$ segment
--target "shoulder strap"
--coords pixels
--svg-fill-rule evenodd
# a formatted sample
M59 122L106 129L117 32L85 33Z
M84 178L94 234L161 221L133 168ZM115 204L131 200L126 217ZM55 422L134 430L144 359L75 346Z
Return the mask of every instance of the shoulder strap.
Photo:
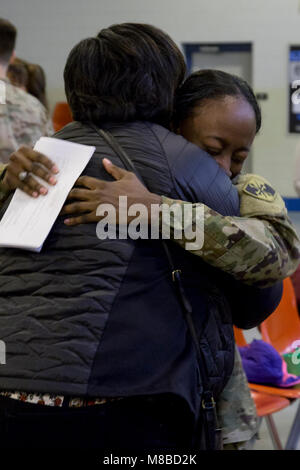
M206 369L205 361L202 354L198 339L197 334L192 315L193 313L192 307L186 295L181 276L182 272L175 267L171 253L166 243L163 239L162 242L170 268L172 273L172 277L187 325L189 331L195 348L199 370L203 387L202 400L201 404L204 411L206 443L207 450L212 450L216 449L216 432L220 430L217 425L216 406L211 389ZM97 132L114 151L118 155L124 166L127 170L135 173L142 183L146 186L144 181L128 155L109 131L105 131L97 127L91 123L87 123L91 128Z

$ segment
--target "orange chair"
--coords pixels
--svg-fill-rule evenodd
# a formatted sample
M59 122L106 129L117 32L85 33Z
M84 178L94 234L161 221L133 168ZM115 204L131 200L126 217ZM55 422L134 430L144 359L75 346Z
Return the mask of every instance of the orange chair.
M298 346L300 346L300 321L295 292L292 282L290 278L286 278L283 282L283 293L281 301L274 313L262 323L260 328L262 339L270 344L281 354L290 353ZM289 450L297 448L297 444L300 443L300 402L298 408L285 448ZM300 388L297 386L290 389L278 389L275 387L269 387L268 393L277 394L280 392L281 396L292 399L300 399ZM258 390L256 385L256 390Z
M251 390L251 395L254 401L256 408L258 419L258 429L260 426L264 417L266 422L273 445L276 450L281 450L283 449L275 423L273 419L272 414L277 412L289 406L292 403L287 398L280 396L276 396L269 394L264 391ZM241 347L246 346L247 343L242 330L238 328L234 327L234 332L236 344ZM252 385L253 384L249 384L250 390Z
M260 425L263 418L265 418L266 422L273 445L276 450L283 450L283 446L282 446L278 432L273 419L272 414L277 412L289 406L290 405L290 401L284 397L274 396L264 393L251 390L251 395L254 401L256 408L257 414L260 419L259 424Z
M300 320L294 288L290 278L286 278L283 282L283 293L282 298L275 312L266 319L260 326L261 335L264 341L270 344L281 354L292 352L295 348L295 344L300 345Z
M57 102L55 106L52 117L52 121L54 130L56 132L63 128L64 126L73 121L73 119L69 105L65 102Z
M271 345L281 354L292 352L294 344L300 343L300 322L295 293L292 282L290 278L286 278L283 282L283 293L282 298L277 308L260 326L260 330L263 340ZM251 389L264 392L270 393L273 395L283 396L290 399L295 399L300 398L300 390L298 387L287 389L254 384L250 384Z
M283 293L282 298L277 308L260 326L260 330L263 340L270 344L281 354L292 352L297 344L299 347L300 335L300 321L294 289L290 278L283 280ZM249 383L250 390L271 394L272 396L283 397L292 401L296 399L300 398L300 390L299 386L288 389ZM296 449L300 436L300 404L299 406L291 428L285 448L288 449ZM238 346L244 346L247 344L243 335L242 331L235 328L235 335Z

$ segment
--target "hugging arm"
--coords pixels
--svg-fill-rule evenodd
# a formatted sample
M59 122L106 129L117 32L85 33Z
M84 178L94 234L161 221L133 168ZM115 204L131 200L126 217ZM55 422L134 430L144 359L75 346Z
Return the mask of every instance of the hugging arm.
M243 283L239 282L228 276L227 281L222 280L223 290L226 294L228 301L230 305L233 319L233 324L239 328L244 329L254 328L264 321L277 307L281 299L283 288L282 281L278 282L271 287L261 288L247 285Z
M145 204L150 214L150 205L162 202L168 206L178 203L183 209L186 204L190 207L189 219L184 221L184 227L192 233L196 225L198 214L204 213L204 242L201 248L191 250L192 254L199 256L206 262L247 284L265 287L292 274L299 264L300 252L300 244L298 236L288 216L283 202L277 192L274 201L264 201L247 194L244 190L248 180L246 175L236 183L235 189L225 174L218 182L214 176L210 185L207 175L202 181L191 178L193 185L188 181L182 181L179 176L185 172L179 167L176 172L178 179L177 183L181 200L156 195L148 191L133 173L117 167L104 159L104 167L116 181L110 182L84 177L79 178L80 189L74 188L69 195L73 202L64 206L63 213L69 216L65 221L69 225L99 221L95 211L100 203L110 203L118 209L118 196L128 194L128 205L138 202ZM33 177L29 178L26 185L17 180L17 172L30 167L33 174L38 174L48 183L52 174L52 164L49 159L41 160L42 156L36 152L21 149L12 155L13 159L9 163L6 178L12 187L18 186L29 194L38 193L43 194L43 188ZM183 226L182 214L161 220L161 225L170 230L170 236L173 241L186 249L187 243L194 240L185 238L185 231L181 232L183 236L180 240L174 237L175 226ZM0 180L0 193L5 197L9 192ZM219 173L214 169L211 157L207 157L212 162L207 165L210 171L215 170L215 176ZM196 176L198 163L194 160L192 174ZM238 213L239 197L241 218ZM80 214L72 218L73 213ZM227 205L224 210L224 200ZM185 200L196 201L192 203Z
M191 253L202 258L205 262L230 274L236 279L248 284L265 287L289 276L294 272L299 264L300 256L300 244L298 236L284 209L276 214L262 214L246 217L224 216L201 203L193 204L162 197L162 202L171 207L176 204L182 207L182 211L174 212L173 218L163 217L163 210L161 216L161 224L170 231L172 240L186 249L193 240L187 239L184 235L180 240L174 237L176 227L181 224L185 213L189 213L185 219L184 226L187 233L195 233L198 222L199 214L203 214L204 222L204 230L203 245L198 249L193 249ZM183 211L186 205L191 205L191 211Z

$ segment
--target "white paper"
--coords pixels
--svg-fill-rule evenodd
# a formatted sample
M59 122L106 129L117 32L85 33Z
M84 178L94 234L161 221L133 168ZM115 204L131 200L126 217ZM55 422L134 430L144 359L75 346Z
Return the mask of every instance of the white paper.
M95 147L83 145L54 138L46 137L41 137L33 148L42 153L52 160L58 167L59 173L55 175L57 182L55 186L50 185L36 177L48 190L47 195L40 195L36 198L31 197L19 189L17 189L0 223L0 246L20 248L35 251L40 251L42 246L58 216L69 192L89 161L95 151Z

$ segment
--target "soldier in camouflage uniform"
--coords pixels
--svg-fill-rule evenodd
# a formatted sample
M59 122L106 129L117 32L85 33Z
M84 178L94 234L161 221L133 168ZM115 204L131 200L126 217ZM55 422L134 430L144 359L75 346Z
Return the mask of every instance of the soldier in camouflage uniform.
M12 85L7 78L6 74L9 63L14 55L14 50L16 35L16 31L13 25L5 20L0 19L0 162L4 163L8 162L10 154L16 150L22 145L33 146L41 136L49 134L48 120L46 110L39 100L26 92Z
M33 146L40 137L49 135L48 119L45 108L36 98L24 91L12 85L6 80L1 80L3 89L5 90L5 103L0 105L0 162L4 163L8 162L10 155L22 145Z
M250 173L236 177L235 181L240 197L240 209L241 217L224 217L204 205L204 244L200 251L195 250L191 252L210 264L232 275L243 282L264 287L271 285L279 279L283 279L293 273L299 264L300 254L300 241L294 228L288 217L286 207L281 197L264 178ZM247 444L257 433L257 419L255 405L251 396L238 349L236 346L234 365L232 375L217 402L217 407L219 423L222 428L224 449L235 450L246 448ZM172 239L183 247L192 240L173 238L174 230L183 224L186 229L190 224L194 233L196 225L197 207L201 204L193 204L193 209L191 213L191 220L187 220L188 212L170 211L171 217L163 217L163 211L173 204L179 204L183 207L187 203L162 197L162 201L166 206L162 206L161 221L170 231Z
M230 146L230 139L242 142L236 134L243 134L246 128L238 126L239 113L236 121L230 121L230 114L235 114L238 101L226 105L225 100L242 97L250 104L255 115L256 125L255 133L259 131L261 123L261 114L253 92L246 82L223 72L207 70L195 73L186 80L177 96L177 114L175 118L175 125L184 136L212 154L233 179L240 197L240 217L223 217L204 205L204 243L201 249L193 253L212 265L230 274L242 282L262 287L272 285L278 280L291 275L297 268L300 258L300 240L288 216L284 202L278 193L264 177L249 174L240 175L245 158L239 144L236 149ZM224 449L241 449L257 434L257 419L255 406L250 393L237 346L232 376L223 391L217 404L218 415L223 432ZM197 211L197 203L190 214L190 220L184 220L184 227L190 226L195 230ZM180 223L175 212L171 222L173 230ZM182 238L174 241L184 247L187 241ZM171 205L175 202L163 197L161 202ZM229 126L218 121L218 113L221 120L229 122ZM242 107L240 106L240 118L243 119ZM251 143L246 148L249 152ZM231 123L235 129L230 128Z

